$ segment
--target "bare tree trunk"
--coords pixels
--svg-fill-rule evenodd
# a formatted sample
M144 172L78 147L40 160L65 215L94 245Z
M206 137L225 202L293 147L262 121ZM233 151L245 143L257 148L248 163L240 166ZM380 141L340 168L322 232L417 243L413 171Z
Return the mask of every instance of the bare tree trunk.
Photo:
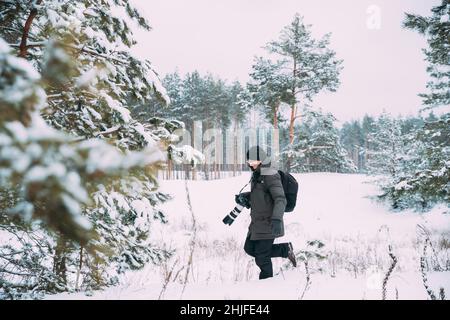
M278 116L279 102L275 105L274 110L274 119L273 117L274 124L274 128L277 129L278 129Z
M297 109L295 104L291 106L290 127L289 125L289 140L290 144L292 144L294 139L294 125L296 117L296 109Z
M67 283L67 270L66 261L67 247L67 243L65 239L64 239L62 235L59 235L57 239L57 243L55 249L55 253L53 262L53 266L54 272L59 279L60 279L62 284L66 285Z
M295 58L294 57L293 77L294 80L292 90L294 101L291 107L290 125L289 128L289 141L291 145L293 143L294 135L294 125L296 114L296 99L295 95L296 87L296 81L295 81L297 73L297 62Z
M205 180L209 180L210 178L210 169L211 171L210 164L205 164L204 168L205 168L204 172L205 176ZM202 130L203 132L202 137L204 137L206 131L207 132L209 128L209 122L206 120L205 121L205 125L202 125ZM206 146L206 142L205 139L202 139L202 151L204 151ZM208 116L208 110L206 110L206 116ZM205 118L207 119L209 118Z
M30 13L25 23L23 32L21 42L19 46L19 57L25 58L27 54L27 42L31 25L38 12L36 8L33 8ZM43 0L37 0L35 5L39 5L42 1Z
M193 120L192 123L192 133L191 144L192 148L195 148L195 138L196 140L195 133L196 135L195 128L195 120ZM196 167L192 167L191 165L191 175L192 180L196 180Z
M83 263L83 248L81 245L80 249L79 260L79 265L77 270L75 286L75 290L78 291L79 291L79 279Z
M233 146L234 154L233 152L234 157L233 174L233 176L236 176L237 170L237 162L238 156L237 151L238 153L237 143L237 139L238 125L237 116L235 116L234 125L235 128L233 138Z
M294 131L295 113L296 108L295 104L291 106L291 114L289 128L289 143L292 148L294 137ZM290 171L292 160L290 155L287 160L287 168L286 168L288 172Z
M172 176L171 174L172 168L172 162L170 158L168 161L167 174L168 180L170 180Z
M190 241L189 246L190 244L190 249L185 276L183 280L183 286L180 298L181 299L184 293L188 280L189 273L190 273L193 267L194 252L196 247L197 225L196 217L193 211L192 205L191 202L190 193L188 187L187 181L185 181L185 187L188 207L191 214L192 220L192 225L191 230L192 232Z
M236 175L237 167L237 145L236 136L234 136L233 143L233 148L234 152L233 157L233 177L237 176Z
M305 294L309 288L311 284L311 281L309 268L308 264L308 260L305 256L304 262L305 268L306 281L305 286L301 295L299 299L302 300Z
M392 261L390 267L383 280L382 287L382 300L386 300L386 293L387 283L389 279L391 274L397 263L397 259L392 252L392 247L393 246L389 245L389 255Z
M274 109L274 116L273 120L274 132L272 139L274 140L271 142L273 153L275 150L279 150L279 141L278 114L279 107L280 105L278 101ZM274 155L272 152L271 156L274 157Z
M296 81L295 81L297 73L297 62L295 58L294 56L294 60L293 75L294 80L292 88L292 92L294 100L293 104L291 106L291 111L289 129L289 143L292 148L294 137L294 126L295 120L297 116L296 114L297 110L297 103L295 95L296 89ZM289 156L287 160L287 170L289 173L290 169L292 160L290 156Z
M214 163L214 175L215 179L218 179L218 165L215 161Z

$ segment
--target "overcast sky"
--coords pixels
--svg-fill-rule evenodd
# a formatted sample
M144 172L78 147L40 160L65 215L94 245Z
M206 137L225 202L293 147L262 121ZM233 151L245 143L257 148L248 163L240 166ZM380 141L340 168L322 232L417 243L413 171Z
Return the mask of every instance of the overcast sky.
M341 122L362 117L365 113L376 115L384 108L395 115L405 115L416 114L422 103L417 94L424 91L427 79L426 66L421 48L426 47L426 41L417 33L403 29L401 25L405 12L429 15L431 7L438 4L439 0L280 0L132 0L143 11L153 28L151 32L135 32L139 44L134 49L135 53L152 61L160 75L172 72L177 68L181 74L198 70L203 73L210 72L225 79L246 82L255 55L267 55L261 47L268 42L277 38L281 29L291 21L296 12L304 16L305 22L313 25L312 30L316 37L328 32L332 32L331 47L337 52L337 57L344 60L344 69L340 75L341 85L336 93L320 93L314 101L313 106L332 112Z

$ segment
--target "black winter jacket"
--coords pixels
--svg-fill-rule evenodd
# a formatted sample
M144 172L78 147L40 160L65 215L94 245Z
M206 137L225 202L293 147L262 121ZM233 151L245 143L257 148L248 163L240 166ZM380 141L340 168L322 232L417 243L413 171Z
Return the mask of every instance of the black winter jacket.
M267 167L261 166L256 170L254 171L252 176L250 200L251 204L251 221L247 237L249 235L251 240L273 239L284 235L284 230L283 217L286 204L286 200L279 173L273 167ZM282 224L282 233L276 236L272 234L272 219L280 220Z

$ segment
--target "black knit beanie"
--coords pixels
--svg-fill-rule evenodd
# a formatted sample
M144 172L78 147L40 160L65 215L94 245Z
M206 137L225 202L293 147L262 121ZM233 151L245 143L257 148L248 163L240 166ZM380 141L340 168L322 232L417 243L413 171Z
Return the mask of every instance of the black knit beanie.
M264 149L262 148L258 145L257 145L250 148L249 149L246 154L246 160L258 160L262 162L262 164L268 164L270 163L270 159Z

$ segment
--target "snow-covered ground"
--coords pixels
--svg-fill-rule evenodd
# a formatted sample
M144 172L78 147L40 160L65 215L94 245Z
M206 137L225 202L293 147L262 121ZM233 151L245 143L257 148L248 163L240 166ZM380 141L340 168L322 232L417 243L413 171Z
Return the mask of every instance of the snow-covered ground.
M128 273L123 277L121 285L87 295L83 293L62 294L46 297L50 299L286 299L297 299L304 293L303 299L381 299L383 279L392 261L387 250L390 244L398 262L389 279L386 289L387 299L427 299L428 295L424 287L420 270L420 257L423 251L424 237L416 225L421 225L430 231L433 248L427 249L427 256L448 271L450 260L450 214L447 206L438 206L426 214L421 214L410 211L391 212L386 205L370 199L378 192L374 185L367 182L369 178L363 175L323 173L295 174L300 186L297 206L294 212L285 214L286 236L275 241L280 242L291 241L298 253L305 250L321 254L325 259L309 258L308 264L311 275L309 286L305 292L306 278L305 265L301 262L295 270L286 259L273 259L275 277L270 279L258 280L259 271L252 258L245 254L243 247L250 218L246 209L231 226L224 225L221 220L234 206L234 196L249 179L250 172L238 177L209 181L186 181L193 212L189 211L185 180L161 181L161 189L173 195L173 199L162 206L170 222L165 225L154 223L151 236L157 244L176 251L173 257L161 266L150 265L142 270ZM450 272L427 272L430 287L437 295L441 287L450 295ZM314 240L320 240L324 245L321 249L307 244ZM195 218L195 228L193 223L192 212Z

